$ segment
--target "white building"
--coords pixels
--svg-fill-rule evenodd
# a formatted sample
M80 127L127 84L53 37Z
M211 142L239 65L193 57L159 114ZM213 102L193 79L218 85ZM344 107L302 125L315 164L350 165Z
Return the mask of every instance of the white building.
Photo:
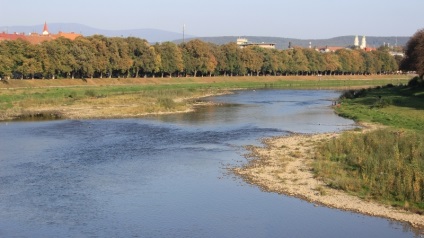
M263 48L271 49L275 49L275 43L264 43L266 42L258 43L253 43L248 41L248 39L244 38L238 38L237 40L237 44L240 48L244 48L250 46L257 46Z

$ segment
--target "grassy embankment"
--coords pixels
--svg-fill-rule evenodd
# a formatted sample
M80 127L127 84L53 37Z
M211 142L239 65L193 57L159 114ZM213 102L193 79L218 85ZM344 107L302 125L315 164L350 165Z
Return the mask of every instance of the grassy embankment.
M402 207L406 209L420 214L424 214L424 87L422 83L421 86L378 87L373 89L362 90L346 92L340 106L335 109L341 115L362 122L370 122L384 125L385 128L366 133L346 132L339 137L323 143L318 147L315 160L314 167L317 176L323 179L329 186L347 191L365 199L376 200L394 206Z
M210 77L200 78L165 78L133 79L91 79L19 80L0 81L0 120L7 120L31 118L45 119L64 118L111 118L134 117L157 113L169 113L189 110L194 104L184 99L195 98L222 93L232 89L267 88L305 89L336 88L343 89L362 86L383 85L389 83L397 84L406 82L405 76L328 76L319 78L308 76L306 77Z

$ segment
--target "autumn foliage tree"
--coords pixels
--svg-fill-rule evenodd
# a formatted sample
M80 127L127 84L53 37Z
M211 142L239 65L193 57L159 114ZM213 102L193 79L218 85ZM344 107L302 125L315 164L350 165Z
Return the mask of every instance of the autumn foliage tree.
M364 74L388 74L398 71L397 61L390 55L388 50L383 48L370 52L357 49L342 49L335 52L322 53L312 49L297 48L284 50L266 49L255 46L241 48L234 42L221 45L210 44L197 39L178 45L172 42L159 43L152 45L144 39L132 37L107 37L98 35L87 37L82 37L72 40L61 38L36 45L32 45L24 40L6 41L0 42L0 78L9 79L45 79L66 78L139 77L172 76L188 75L194 77L220 75L224 76L267 75L341 75ZM407 58L403 63L411 70L416 70L423 76L423 38L424 32L420 31L410 41L407 54Z

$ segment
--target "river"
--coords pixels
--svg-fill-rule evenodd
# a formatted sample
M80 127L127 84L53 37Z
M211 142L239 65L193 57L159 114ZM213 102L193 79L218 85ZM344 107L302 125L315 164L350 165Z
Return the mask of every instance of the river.
M318 206L296 198L264 192L229 173L228 168L246 163L244 145L260 145L261 138L287 134L292 132L309 133L336 131L354 127L354 122L336 116L330 107L331 101L340 94L334 91L300 90L250 90L204 99L219 104L199 107L194 113L155 116L137 119L101 120L69 120L30 122L0 122L0 237L346 237L415 237L408 225L379 218Z

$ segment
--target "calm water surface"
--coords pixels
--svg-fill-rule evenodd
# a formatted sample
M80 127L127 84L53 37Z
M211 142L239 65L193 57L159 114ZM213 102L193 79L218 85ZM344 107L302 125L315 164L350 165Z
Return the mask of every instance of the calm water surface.
M197 112L140 119L114 120L72 120L41 122L0 123L0 237L414 237L414 233L404 224L318 206L298 199L261 191L228 173L227 167L245 163L243 145L260 143L260 138L296 132L309 133L335 131L354 127L353 122L336 116L329 107L332 98L339 96L335 91L302 91L258 90L240 92L230 95L208 98L223 105L201 107Z

